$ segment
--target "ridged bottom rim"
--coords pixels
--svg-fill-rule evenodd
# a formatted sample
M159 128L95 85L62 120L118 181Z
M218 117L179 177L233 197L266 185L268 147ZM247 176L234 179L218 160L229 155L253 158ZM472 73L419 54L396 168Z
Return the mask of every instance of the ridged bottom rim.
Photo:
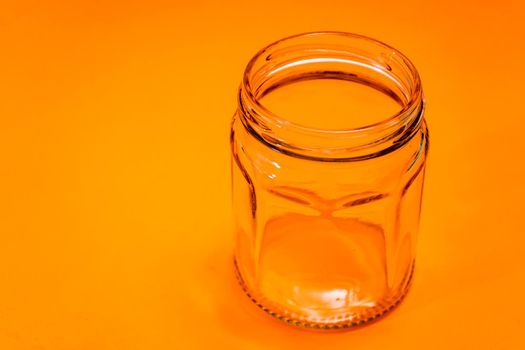
M404 279L404 287L400 293L380 303L382 307L375 312L365 312L354 315L355 319L338 322L332 322L328 323L307 321L298 319L274 310L270 307L264 304L264 298L256 298L246 284L239 269L236 259L234 258L234 267L236 276L239 283L245 293L252 302L268 314L273 317L288 324L302 328L314 330L345 330L357 328L371 323L380 319L397 307L403 301L409 290L412 280L414 269L414 262L411 266Z

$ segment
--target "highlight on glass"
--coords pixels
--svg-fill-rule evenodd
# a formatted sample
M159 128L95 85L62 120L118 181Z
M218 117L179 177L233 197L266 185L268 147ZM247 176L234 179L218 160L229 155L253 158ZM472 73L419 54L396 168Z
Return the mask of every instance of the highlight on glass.
M319 32L292 36L268 45L256 54L247 65L239 91L238 106L231 125L232 185L236 235L235 268L243 289L258 306L271 315L294 325L319 329L338 329L358 326L377 319L395 307L406 295L413 274L426 158L428 149L428 132L424 117L424 99L419 75L413 64L399 51L379 41L355 34L336 32Z

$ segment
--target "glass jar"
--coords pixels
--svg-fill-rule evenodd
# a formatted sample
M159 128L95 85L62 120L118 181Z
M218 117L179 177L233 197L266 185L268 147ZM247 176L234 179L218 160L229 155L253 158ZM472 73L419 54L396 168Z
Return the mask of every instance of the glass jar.
M419 75L411 62L397 50L381 42L359 35L336 32L319 32L289 37L269 45L256 54L247 65L239 92L239 107L232 120L231 134L233 202L236 228L235 266L242 286L251 299L269 314L294 325L313 328L334 329L357 326L380 317L397 305L407 293L413 271L426 156L428 148L428 133L423 115L424 101Z

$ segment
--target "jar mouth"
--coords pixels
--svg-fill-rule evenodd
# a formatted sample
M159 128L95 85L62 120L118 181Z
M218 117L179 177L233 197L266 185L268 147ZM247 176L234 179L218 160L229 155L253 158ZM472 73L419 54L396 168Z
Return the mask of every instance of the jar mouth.
M260 140L281 151L308 158L345 158L362 157L366 153L374 152L370 148L386 143L400 137L406 137L407 130L419 125L423 113L424 101L420 78L416 69L410 60L398 50L380 41L361 35L343 32L326 31L306 33L290 36L270 44L259 51L249 62L245 70L239 92L239 103L242 121L250 132ZM367 124L349 128L340 128L336 129L313 127L294 122L268 108L260 100L266 93L284 81L292 81L308 75L324 78L348 80L367 85L381 91L398 102L401 106L398 112ZM359 154L349 154L359 150Z

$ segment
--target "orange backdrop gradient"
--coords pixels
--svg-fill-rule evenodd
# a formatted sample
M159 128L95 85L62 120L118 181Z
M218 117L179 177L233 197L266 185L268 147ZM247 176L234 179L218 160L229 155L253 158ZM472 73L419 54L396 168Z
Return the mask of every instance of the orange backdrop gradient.
M525 349L525 224L524 108L525 12L521 1L215 1L54 1L2 1L0 12L0 350L235 349ZM243 68L255 51L272 41L291 34L317 30L343 30L368 35L393 45L413 60L421 74L428 103L427 115L431 136L415 281L407 299L395 312L376 324L354 331L325 334L294 329L271 318L251 304L237 285L233 274L228 132Z

